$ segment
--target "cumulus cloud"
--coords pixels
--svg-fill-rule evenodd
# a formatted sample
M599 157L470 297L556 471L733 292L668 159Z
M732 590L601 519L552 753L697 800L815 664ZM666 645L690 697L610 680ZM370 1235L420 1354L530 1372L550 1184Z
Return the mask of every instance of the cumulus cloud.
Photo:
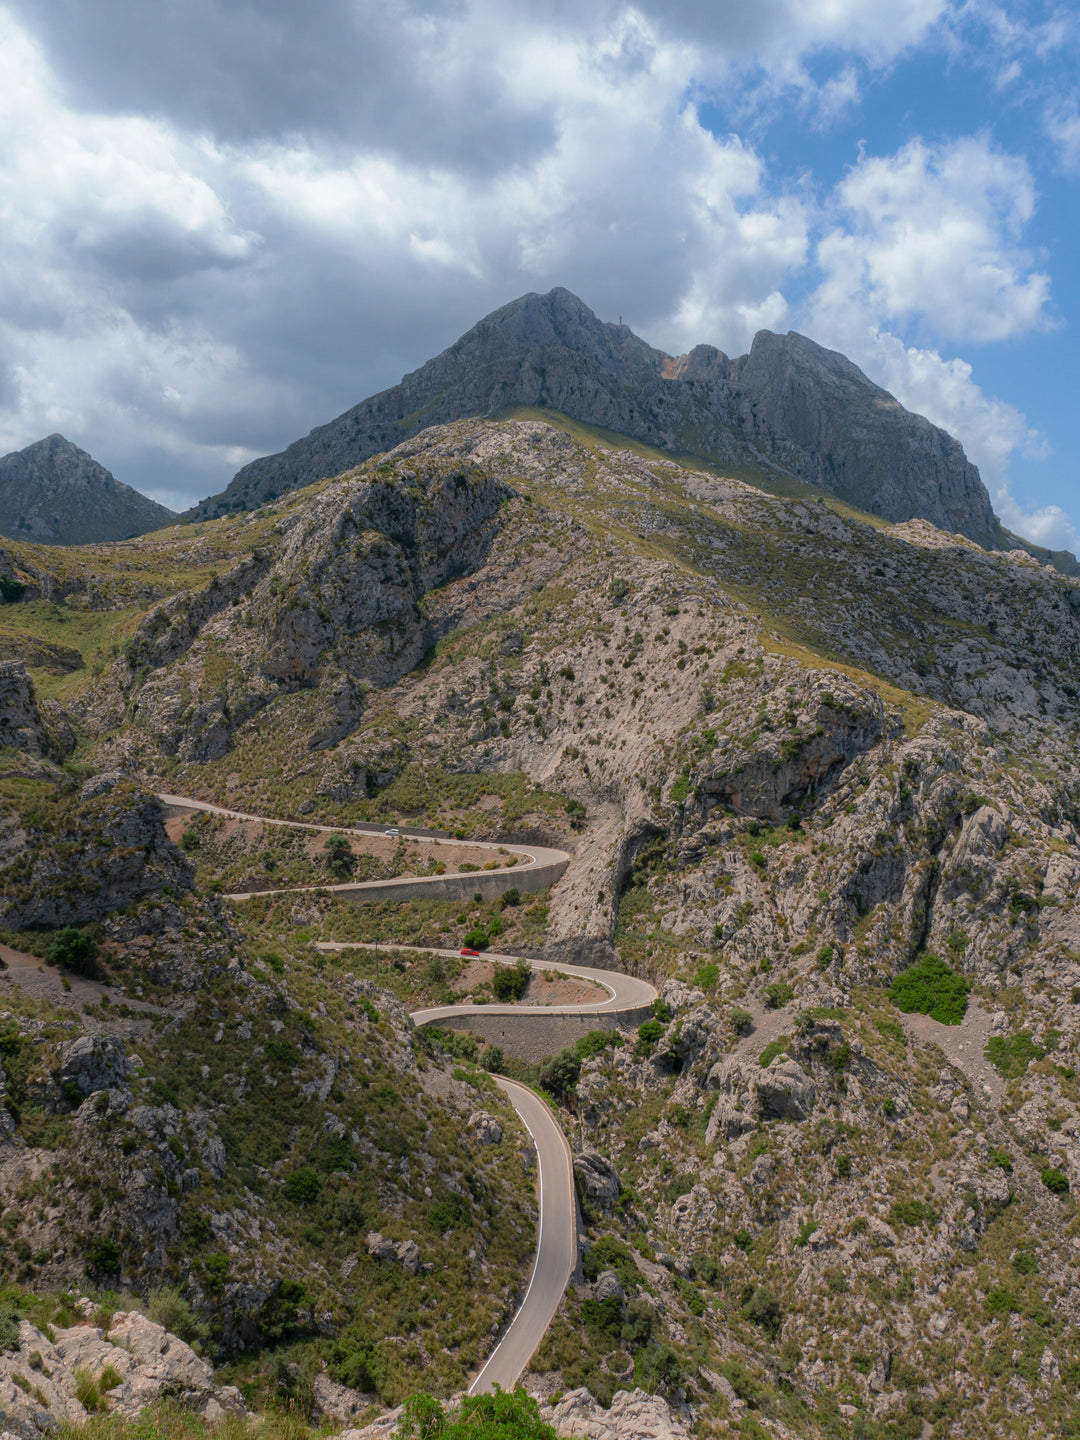
M436 354L483 314L526 290L562 285L676 354L703 339L738 354L758 329L797 327L847 352L907 403L959 433L996 485L1014 449L1032 443L1019 413L982 395L964 362L940 357L943 344L994 341L1048 324L1048 280L1022 244L1036 198L1027 166L980 137L859 160L822 209L802 177L788 188L746 137L714 134L700 122L701 103L723 92L731 112L784 100L819 125L856 106L868 76L956 20L954 0L764 0L752 7L730 0L470 0L377 5L374 0L268 0L256 7L217 1L12 0L0 26L0 448L16 448L54 429L70 434L128 481L179 507L221 487L244 460L281 446ZM791 300L816 265L819 282L808 304Z
M893 324L916 323L922 333L936 340L983 343L1011 338L1048 325L1049 277L1035 268L1032 255L1018 242L1034 211L1036 191L1025 159L996 150L984 135L935 146L914 139L891 156L863 156L839 184L834 198L839 221L823 236L817 255L826 275L817 300L818 311L855 308Z

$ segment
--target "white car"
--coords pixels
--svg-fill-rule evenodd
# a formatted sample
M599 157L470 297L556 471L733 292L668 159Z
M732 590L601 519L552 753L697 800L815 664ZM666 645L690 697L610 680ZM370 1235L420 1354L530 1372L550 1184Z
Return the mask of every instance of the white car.
M384 830L384 835L390 837L398 837L400 834L400 829L397 827L391 827Z

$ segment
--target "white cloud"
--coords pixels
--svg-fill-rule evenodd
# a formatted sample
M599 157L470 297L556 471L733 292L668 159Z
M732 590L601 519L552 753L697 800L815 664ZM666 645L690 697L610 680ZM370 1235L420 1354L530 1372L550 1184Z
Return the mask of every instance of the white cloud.
M1080 173L1080 105L1075 97L1064 100L1059 100L1046 108L1043 119L1045 131L1057 149L1059 162L1062 169L1071 174Z
M895 326L917 323L922 333L935 340L982 343L1010 338L1048 325L1049 276L1035 269L1032 256L1018 241L1035 208L1035 188L1025 160L996 150L985 137L976 135L935 147L914 139L892 155L862 157L838 186L834 198L839 220L821 241L818 254L826 276L818 298L818 310L857 308Z
M403 15L372 0L312 0L304 7L238 7L216 0L162 9L128 0L13 0L49 51L0 11L0 449L64 429L127 479L178 503L219 488L242 461L292 439L436 353L484 313L525 291L561 284L675 353L704 340L738 354L757 330L793 324L790 286L806 276L815 228L821 280L799 328L847 352L906 402L957 432L1003 495L1008 455L1031 440L1018 412L982 395L963 361L942 359L936 346L1018 335L1047 324L1048 281L1021 243L1036 200L1027 166L978 137L936 147L914 142L891 156L860 160L819 215L810 187L787 190L745 138L710 134L696 108L710 94L795 105L808 124L825 124L857 105L869 74L929 38L957 9L950 0L762 0L752 7L729 0L534 0L412 1Z

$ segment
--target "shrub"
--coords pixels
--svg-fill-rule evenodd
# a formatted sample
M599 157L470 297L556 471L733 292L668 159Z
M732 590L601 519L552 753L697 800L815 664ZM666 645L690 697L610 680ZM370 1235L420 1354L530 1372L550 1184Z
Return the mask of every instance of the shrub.
M96 939L90 932L67 925L57 932L50 945L47 958L50 964L88 978L96 978L101 974L98 959L100 948Z
M208 1339L209 1326L198 1319L190 1304L179 1290L167 1286L150 1290L146 1310L147 1317L189 1344L196 1340Z
M88 1268L103 1274L119 1274L121 1267L121 1252L117 1243L106 1237L98 1237L91 1242L86 1251L86 1261Z
M358 1391L371 1393L377 1389L374 1369L375 1357L371 1349L353 1349L344 1344L335 1345L327 1365L327 1371L333 1381ZM404 1432L404 1419L397 1433L420 1433L432 1436L440 1432L436 1430L425 1432ZM412 1400L421 1398L414 1396Z
M502 1073L505 1063L505 1054L500 1046L493 1044L487 1044L481 1050L478 1057L479 1066L491 1073Z
M836 1165L836 1173L839 1179L848 1179L852 1172L852 1159L850 1154L842 1154L837 1156Z
M890 1220L911 1227L932 1227L936 1225L939 1218L934 1208L926 1202L913 1198L908 1198L894 1203L890 1211Z
M489 943L489 936L487 931L481 927L474 927L463 938L463 947L479 950L486 949Z
M991 1150L988 1157L990 1164L1007 1172L1011 1172L1013 1168L1012 1160L1008 1153L1001 1149L996 1148Z
M954 972L936 955L929 952L893 980L888 993L890 999L902 1012L925 1014L943 1024L960 1024L966 1011L970 986L964 978Z
M355 865L355 860L349 840L343 834L332 834L326 840L323 847L327 868L334 877L342 881L346 880L352 875Z
M499 904L501 909L505 909L509 907L516 906L520 903L520 895L517 888L511 888L500 897Z
M496 965L492 981L492 990L497 1000L504 1003L513 1003L521 998L529 982L530 970L525 962L520 960L513 966Z
M289 1201L299 1204L309 1204L318 1198L321 1190L321 1180L311 1167L301 1167L287 1175L282 1186L283 1196Z
M622 1048L623 1040L618 1031L593 1030L588 1032L574 1043L574 1051L578 1058L583 1060L611 1048Z
M695 985L706 991L715 989L719 982L720 976L719 966L714 963L707 963L699 968L695 975L694 980Z
M1029 1032L1022 1030L1009 1037L993 1036L986 1045L984 1055L996 1067L1005 1078L1020 1078L1025 1074L1031 1061L1043 1058L1046 1053L1045 1049L1036 1043Z
M834 948L832 944L825 944L820 949L817 956L817 963L820 969L825 969L832 964L834 957Z
M654 1019L644 1023L638 1028L639 1045L644 1054L651 1054L659 1040L663 1036L665 1027L660 1020Z
M448 1231L465 1229L471 1226L473 1217L468 1205L462 1196L453 1193L431 1205L429 1212L429 1218L434 1229L441 1234Z
M0 1305L0 1352L18 1349L20 1344L19 1325L20 1318L18 1312L9 1304Z
M753 1023L753 1017L750 1012L740 1007L733 1007L729 1012L728 1018L731 1025L736 1034L742 1035L748 1033Z
M782 1314L779 1300L769 1286L763 1284L752 1286L742 1305L742 1314L745 1319L759 1326L770 1338L775 1339L782 1325Z
M580 1061L573 1050L565 1049L550 1059L541 1067L538 1078L541 1086L557 1097L565 1096L572 1090L580 1074Z
M766 1003L769 1008L776 1009L784 1008L794 997L794 990L790 983L783 981L774 981L766 987L765 994Z
M789 1037L783 1036L768 1043L759 1056L759 1065L763 1068L768 1067L777 1056L786 1052L790 1043Z
M556 1432L541 1420L538 1401L519 1388L509 1392L498 1389L493 1393L463 1397L459 1411L452 1418L445 1413L439 1401L427 1393L415 1394L406 1400L393 1440L493 1440L496 1436L511 1440L556 1440Z
M1043 1185L1055 1195L1063 1195L1069 1193L1070 1188L1068 1179L1062 1171L1055 1167L1045 1167L1040 1174Z
M122 1377L118 1369L111 1364L107 1364L103 1369L97 1383L99 1392L103 1395L108 1391L117 1387L122 1383Z

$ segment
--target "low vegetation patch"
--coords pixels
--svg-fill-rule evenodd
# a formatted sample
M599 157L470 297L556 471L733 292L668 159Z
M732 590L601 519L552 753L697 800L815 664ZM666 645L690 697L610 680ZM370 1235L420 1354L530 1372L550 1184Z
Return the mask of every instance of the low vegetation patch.
M936 955L927 953L895 978L888 991L890 1000L903 1012L924 1014L943 1024L956 1025L960 1024L966 1011L970 986L964 978L953 971Z

